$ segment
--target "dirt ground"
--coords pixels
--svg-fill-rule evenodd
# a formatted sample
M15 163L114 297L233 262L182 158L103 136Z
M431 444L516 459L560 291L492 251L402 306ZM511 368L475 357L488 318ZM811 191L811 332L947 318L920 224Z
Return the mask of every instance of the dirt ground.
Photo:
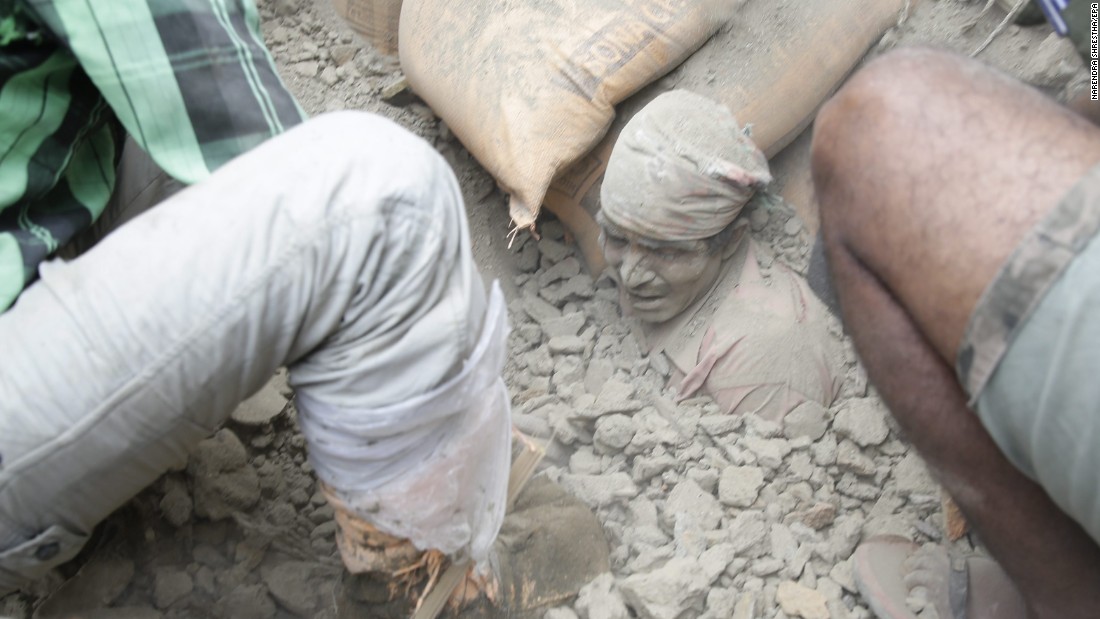
M844 390L832 408L810 407L785 428L759 419L724 417L706 397L676 403L666 386L667 362L644 356L620 310L612 281L584 271L560 224L544 220L539 241L524 232L508 247L507 197L424 103L387 104L382 90L402 77L396 61L373 53L339 20L328 0L261 0L264 33L285 79L310 114L354 108L388 116L435 145L454 167L467 202L476 258L487 279L500 279L510 301L511 353L506 372L517 425L530 435L552 440L544 473L595 509L611 545L611 574L592 583L573 604L548 611L552 619L694 618L698 617L859 619L872 616L856 593L848 559L860 539L890 531L920 542L943 539L939 490L898 432L868 382L847 341ZM332 618L351 615L339 604L342 572L334 541L335 524L308 465L285 377L278 377L216 435L199 446L185 469L170 472L113 516L81 558L22 593L0 600L0 617L67 616L127 618ZM1047 26L1010 27L979 57L1056 96L1081 86L1086 75L1067 43L1052 37ZM999 10L977 21L982 2L926 0L871 52L922 42L970 53L1004 16ZM766 198L747 211L754 237L770 250L770 258L805 272L811 234L789 204Z

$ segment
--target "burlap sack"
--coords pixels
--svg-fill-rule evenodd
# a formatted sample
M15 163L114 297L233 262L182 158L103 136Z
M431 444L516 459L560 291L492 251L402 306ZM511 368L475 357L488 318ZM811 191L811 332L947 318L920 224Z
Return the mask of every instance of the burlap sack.
M380 53L393 56L398 53L398 32L400 15L402 7L402 0L334 0L335 11L349 24L353 30L366 39Z
M676 88L690 90L726 105L741 124L751 126L753 140L770 158L794 140L811 122L822 102L832 94L884 31L896 24L908 5L917 5L916 1L896 0L751 0L740 9L730 23L672 73L620 105L616 121L602 141L554 179L543 204L571 229L592 272L600 272L604 266L597 242L598 230L591 215L598 209L599 186L619 129L638 111L660 94Z
M599 142L613 118L615 105L678 65L732 17L742 0L511 0L406 0L402 11L399 41L401 62L412 89L424 99L511 196L510 214L517 227L532 227L552 178Z

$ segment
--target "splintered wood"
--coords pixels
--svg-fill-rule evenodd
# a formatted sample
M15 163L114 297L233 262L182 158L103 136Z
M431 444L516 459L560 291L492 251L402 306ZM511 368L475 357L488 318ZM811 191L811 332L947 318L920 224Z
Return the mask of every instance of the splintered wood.
M451 565L439 579L434 588L426 589L425 594L421 599L412 619L436 619L461 583L466 581L468 572L472 566L468 559ZM523 450L513 463L510 472L507 495L507 503L509 510L545 455L545 448L526 437L517 430L514 434L518 443L523 446Z

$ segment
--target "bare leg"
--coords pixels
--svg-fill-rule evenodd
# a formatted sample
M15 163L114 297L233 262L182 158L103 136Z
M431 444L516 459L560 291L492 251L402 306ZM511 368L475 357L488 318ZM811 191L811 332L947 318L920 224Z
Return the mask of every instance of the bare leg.
M911 440L958 503L1028 602L1030 614L1036 617L1090 617L1100 603L1100 547L1042 491L1007 461L967 404L952 367L971 312L988 283L1022 237L1100 157L1100 131L1044 97L974 62L927 50L905 50L880 58L854 77L822 111L816 123L813 153L815 188L821 204L827 252L846 323L874 384Z

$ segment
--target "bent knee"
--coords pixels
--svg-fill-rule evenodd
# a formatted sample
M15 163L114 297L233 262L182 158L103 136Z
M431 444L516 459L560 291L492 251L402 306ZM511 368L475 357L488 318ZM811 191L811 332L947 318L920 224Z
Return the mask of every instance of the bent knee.
M819 201L823 229L827 239L849 220L862 218L868 201L857 199L856 184L863 189L888 182L891 172L904 167L906 158L914 155L909 137L916 131L920 131L921 118L934 115L954 104L941 86L947 82L956 83L974 68L968 60L942 51L925 48L902 48L879 57L857 72L822 107L814 122L811 164L816 196Z

